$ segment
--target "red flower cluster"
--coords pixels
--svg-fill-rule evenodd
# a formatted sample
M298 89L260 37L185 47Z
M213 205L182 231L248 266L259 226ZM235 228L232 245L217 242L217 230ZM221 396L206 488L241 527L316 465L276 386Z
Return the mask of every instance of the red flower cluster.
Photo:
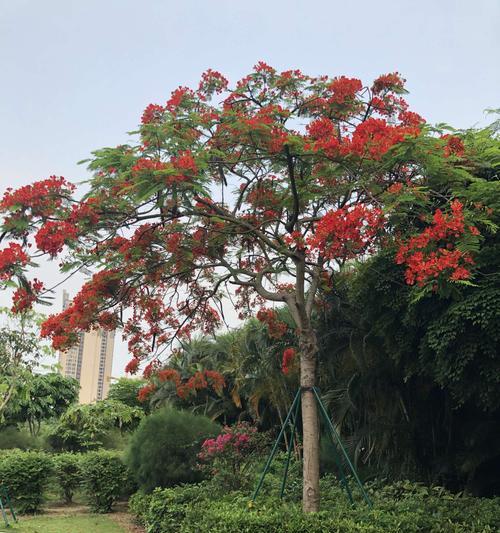
M400 246L396 256L396 263L405 264L407 268L405 274L406 282L411 285L416 283L420 286L424 286L428 281L436 279L443 273L449 275L450 279L454 281L468 279L470 275L470 265L474 264L470 253L459 251L454 243L465 233L465 227L463 211L463 206L457 199L451 203L451 214L447 215L438 209L433 216L432 224L420 234L411 238L407 243ZM479 232L475 226L471 226L467 229L473 235L479 235Z
M139 158L136 162L132 167L131 170L133 174L137 174L141 172L148 171L153 171L164 170L167 165L161 161L144 158Z
M202 95L210 96L215 93L219 94L226 90L228 86L228 81L223 75L218 72L211 69L209 69L203 73L199 85L198 90Z
M286 323L278 320L278 316L276 311L272 309L268 309L262 308L257 313L256 318L261 322L267 325L268 331L270 337L276 339L280 339L286 334L288 327Z
M315 232L306 241L312 250L316 250L327 259L347 259L352 258L369 250L379 229L383 222L382 212L377 209L371 209L363 205L358 205L351 209L343 208L326 213L317 224Z
M413 126L391 126L383 119L369 118L357 126L353 134L348 148L350 152L362 156L368 155L376 160L381 158L392 146L403 141L406 136L411 136L418 135L420 128Z
M198 371L186 380L182 379L180 374L177 370L170 368L166 368L157 372L156 375L158 379L161 383L166 382L171 382L175 385L177 394L180 398L184 399L190 394L199 390L206 389L209 387L213 389L217 394L221 394L225 384L224 378L219 372L208 370Z
M19 313L27 310L32 308L33 304L37 299L38 294L43 290L44 284L36 278L32 282L28 282L28 288L21 287L16 290L13 295L13 305L11 309L13 313Z
M167 102L166 109L171 112L175 112L185 101L191 99L194 95L193 91L186 87L179 87L173 91L170 98Z
M256 428L244 423L240 423L232 427L225 426L221 434L213 439L208 439L203 442L201 451L198 457L202 460L212 459L227 452L241 454L245 452L252 444L253 437L257 432Z
M398 72L396 72L382 75L375 80L372 87L372 91L376 94L380 93L384 91L399 91L404 88L404 84L406 80L403 79Z
M160 122L162 118L165 111L165 107L155 104L149 104L144 111L141 120L142 124L147 124L156 123Z
M35 236L35 241L38 249L54 257L61 252L66 243L76 240L78 233L77 228L71 223L63 221L64 222L59 222L47 221L38 231Z
M133 375L136 374L139 368L140 362L139 358L133 357L127 364L125 367L125 373Z
M451 135L444 135L440 138L446 141L446 145L444 149L444 153L446 157L453 155L459 157L463 157L465 152L465 147L463 141L459 137Z
M154 384L150 383L141 388L138 392L138 396L137 397L140 402L144 402L148 399L151 394L155 392L157 388Z
M168 176L167 183L171 185L175 183L179 183L188 181L198 173L198 168L192 153L188 150L184 151L180 151L178 155L171 158L171 163L175 170L179 171L180 173Z
M291 364L295 358L296 354L296 352L294 348L288 348L283 351L281 370L285 375L289 373Z
M330 138L331 136L335 134L335 127L333 121L326 117L321 117L314 120L307 125L306 129L310 136L314 140L319 141Z
M97 325L98 317L97 313L101 305L113 296L119 290L121 274L115 270L105 270L95 274L90 281L86 283L75 297L71 305L59 314L49 316L41 326L41 337L51 337L53 349L62 349L69 348L78 338L78 331L88 331L92 326Z
M29 259L27 255L19 244L15 243L9 243L8 247L0 251L0 279L9 279L11 276L15 267L24 266L28 263Z
M75 187L62 177L52 176L50 178L27 185L15 190L7 189L0 203L0 210L8 210L14 208L25 210L30 209L33 217L39 216L43 217L47 217L53 214L55 210L62 205L63 198L73 192Z
M333 80L328 87L332 94L330 99L330 103L342 104L353 101L356 95L356 93L362 89L362 82L358 79L341 76Z

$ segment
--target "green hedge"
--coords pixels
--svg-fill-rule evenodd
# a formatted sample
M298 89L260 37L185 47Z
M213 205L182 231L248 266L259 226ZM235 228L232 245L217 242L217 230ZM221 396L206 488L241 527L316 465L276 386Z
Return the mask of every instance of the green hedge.
M130 508L139 518L150 533L190 533L194 531L202 531L208 533L319 533L327 532L334 533L493 533L500 529L500 499L483 499L454 495L441 488L430 488L407 482L371 489L375 507L371 510L360 501L355 507L351 507L337 485L324 486L322 512L311 515L303 515L299 503L285 503L270 497L259 498L254 506L249 506L248 496L235 493L214 501L206 484L157 490L151 495L137 494L130 499Z
M47 453L35 451L31 451L11 450L13 451L3 452L0 456L0 485L4 485L8 490L17 511L21 513L35 513L39 511L43 500L43 494L50 480L50 476L53 470L53 461L51 456Z
M90 506L94 512L103 513L110 512L114 503L119 497L125 493L130 484L130 477L129 472L123 461L120 453L109 451L97 451L83 454L81 461L82 484Z
M59 488L60 492L66 503L71 503L74 493L78 488L82 482L81 455L69 452L55 455L54 458L54 476Z

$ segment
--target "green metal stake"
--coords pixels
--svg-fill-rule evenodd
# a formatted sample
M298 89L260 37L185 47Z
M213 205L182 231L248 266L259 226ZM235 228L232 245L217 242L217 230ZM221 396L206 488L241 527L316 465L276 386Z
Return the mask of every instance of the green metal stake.
M301 396L300 394L295 408L294 421L292 427L288 449L287 457L280 493L280 498L283 498L289 467L293 445L293 442L295 437L298 415L301 403Z
M313 391L316 397L321 411L326 420L329 427L331 433L335 438L340 449L362 493L364 499L371 509L373 505L371 500L366 492L360 479L342 443L340 438L331 421L316 388L317 387L313 387Z
M299 401L301 391L299 389L289 410L280 432L276 440L272 449L260 478L259 482L252 498L254 502L261 488L266 474L267 474L268 470L283 436L289 420L297 402Z
M9 494L7 488L3 487L2 490L6 503L15 522L18 522Z
M8 529L10 527L4 507L2 497L0 494L0 507L1 511L5 524L5 525Z

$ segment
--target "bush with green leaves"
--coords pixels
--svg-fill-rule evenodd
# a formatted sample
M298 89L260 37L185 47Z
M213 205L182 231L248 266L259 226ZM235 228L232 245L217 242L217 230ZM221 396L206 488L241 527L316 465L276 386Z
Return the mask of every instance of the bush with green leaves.
M86 451L98 449L105 446L107 440L117 431L124 433L135 429L144 415L143 410L136 407L131 407L119 401L113 400L103 400L90 404L79 404L71 406L60 418L48 435L48 439L53 449L60 451Z
M79 454L71 453L61 453L54 456L54 476L57 482L62 497L66 503L71 503L75 491L80 485L82 481L81 461L81 457Z
M32 436L28 430L24 428L19 428L15 426L5 426L0 429L0 450L5 449L37 450L43 448L44 443L42 438L39 436Z
M146 492L150 492L156 487L167 487L182 483L186 483L199 481L202 475L197 466L197 454L200 452L202 441L219 433L220 427L206 417L193 414L186 411L180 411L169 407L165 407L144 418L136 431L131 437L126 456L126 462L140 487Z
M126 491L126 487L130 486L130 481L129 474L120 454L112 451L97 451L84 454L81 459L81 463L82 485L92 511L100 513L105 513L110 512L115 501Z
M159 489L148 495L138 493L131 498L130 507L150 533L190 533L197 530L206 533L307 533L428 533L494 533L500 526L500 499L477 498L451 494L441 487L428 487L407 481L389 485L373 485L368 487L374 505L372 510L356 496L356 505L352 506L342 492L338 483L331 475L322 479L322 512L304 515L299 502L283 501L271 496L261 496L252 506L248 495L236 492L217 498L208 490L205 484Z
M34 513L39 511L43 500L43 493L48 484L53 468L53 461L51 455L38 451L31 451L11 450L13 451L3 452L0 456L0 484L7 488L17 511L21 513Z

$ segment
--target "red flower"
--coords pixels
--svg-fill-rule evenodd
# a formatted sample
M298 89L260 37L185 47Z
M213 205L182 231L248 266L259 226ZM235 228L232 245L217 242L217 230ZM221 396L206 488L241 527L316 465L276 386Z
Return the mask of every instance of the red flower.
M167 165L161 161L144 158L139 158L136 162L132 167L131 170L133 174L137 174L141 172L145 172L156 171L165 169Z
M401 244L396 255L396 263L406 265L405 279L408 284L412 285L416 283L420 286L424 286L429 281L437 278L444 274L454 281L470 278L470 265L474 264L470 253L460 251L456 246L456 242L465 232L463 206L457 199L451 203L451 214L444 214L438 209L434 214L431 225L418 235L411 237L407 243ZM479 231L473 226L469 226L469 232L473 235L479 235Z
M372 87L372 91L376 94L380 93L384 91L399 91L404 88L404 84L406 80L403 79L398 72L394 72L386 75L382 75L375 80Z
M349 259L366 252L373 243L376 235L383 222L382 212L377 209L371 209L362 205L358 205L349 210L344 208L327 212L317 224L315 232L306 240L311 249L316 250L327 259Z
M141 120L142 124L156 123L160 122L162 118L165 111L165 107L155 104L149 104L144 111Z
M312 139L317 140L323 140L335 134L335 128L333 122L329 119L325 117L321 117L313 121L306 126L308 132Z
M333 94L330 100L335 103L342 104L353 101L356 95L356 93L362 89L362 82L358 79L342 76L334 79L330 84L328 88Z
M43 283L35 278L32 282L28 282L28 288L21 287L16 290L13 295L13 305L11 309L13 313L19 313L27 310L32 308L34 302L36 302L38 294L42 291L44 286Z
M137 373L139 366L140 362L139 359L134 357L127 364L125 368L125 373L132 374L132 375Z
M463 141L459 137L450 135L444 135L440 138L447 141L444 151L445 156L448 157L452 155L459 157L463 157L465 152L465 147Z
M154 391L155 393L156 387L155 385L150 383L139 390L138 395L137 397L140 402L145 402Z
M295 357L296 353L294 348L288 348L284 350L282 358L282 364L281 369L284 374L288 374L290 370L290 366L293 361Z
M29 260L27 255L19 244L15 243L9 243L8 247L0 251L0 279L9 279L14 268L19 266L23 266L27 264Z
M283 337L286 334L288 327L286 323L278 320L278 316L276 311L272 309L268 309L262 308L257 313L256 318L261 322L267 325L268 329L269 336L272 338L278 339Z
M48 221L41 227L35 236L35 241L39 250L45 252L54 257L61 252L65 244L75 240L77 237L78 232L76 227L72 224L68 222L58 222Z

